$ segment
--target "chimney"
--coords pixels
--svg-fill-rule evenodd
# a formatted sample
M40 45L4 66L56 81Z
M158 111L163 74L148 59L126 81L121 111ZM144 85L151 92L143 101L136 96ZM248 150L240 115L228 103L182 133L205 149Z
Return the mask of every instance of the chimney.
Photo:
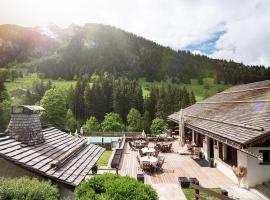
M40 106L39 106L20 105L22 106L12 106L12 108L11 119L6 132L13 138L18 141L22 143L30 146L31 145L37 145L43 143L45 140L42 131L40 119L38 112L44 110L44 108Z

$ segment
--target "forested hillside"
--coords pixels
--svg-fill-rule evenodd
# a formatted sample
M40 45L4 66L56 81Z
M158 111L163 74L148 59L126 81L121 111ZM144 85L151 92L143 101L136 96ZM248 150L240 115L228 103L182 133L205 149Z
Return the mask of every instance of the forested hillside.
M121 131L125 130L138 131L144 129L149 132L153 124L152 132L156 132L158 126L162 130L167 126L165 122L168 115L183 108L223 90L234 84L251 82L269 79L270 75L270 69L263 66L248 66L230 61L211 59L205 56L195 55L185 51L176 51L132 34L110 26L95 24L88 24L82 27L74 25L64 29L52 25L46 33L40 28L27 28L14 25L0 25L0 131L4 131L7 126L10 115L10 105L15 104L36 104L44 106L46 110L41 115L43 125L52 125L59 128L66 128L74 130L83 126L89 131Z
M158 81L170 78L176 83L189 83L191 79L198 79L201 83L203 79L209 77L214 78L216 82L222 82L226 84L234 84L252 82L266 79L270 77L270 69L263 66L247 66L243 64L230 61L211 59L205 56L195 55L185 51L176 51L140 37L113 27L97 24L87 24L82 27L73 25L65 29L61 29L55 26L51 28L51 39L48 35L40 34L39 29L29 28L25 28L13 25L6 25L0 26L0 56L0 66L17 66L26 68L32 72L42 72L46 78L71 80L86 73L88 74L108 72L116 77L125 76L129 78L136 79L144 77L149 81Z

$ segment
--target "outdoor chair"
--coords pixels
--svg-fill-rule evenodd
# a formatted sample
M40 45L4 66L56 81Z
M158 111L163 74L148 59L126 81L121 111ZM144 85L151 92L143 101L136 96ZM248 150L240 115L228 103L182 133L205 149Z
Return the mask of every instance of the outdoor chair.
M139 153L142 158L144 155L141 149L139 149Z
M128 143L131 150L136 150L132 143L129 141Z
M136 158L138 162L139 166L138 168L142 168L142 164L138 155L137 154Z
M168 146L168 152L172 151L173 150L172 147L173 143L169 143L171 144Z
M158 156L160 152L159 150L156 150L154 154L155 157L159 157Z
M157 143L155 147L156 150L161 150L161 145Z
M165 161L165 157L159 157L158 160L158 162L156 166L156 170L163 170L163 168L162 168Z
M142 162L142 169L145 171L149 171L150 173L153 169L153 165L152 167L151 163L147 162Z

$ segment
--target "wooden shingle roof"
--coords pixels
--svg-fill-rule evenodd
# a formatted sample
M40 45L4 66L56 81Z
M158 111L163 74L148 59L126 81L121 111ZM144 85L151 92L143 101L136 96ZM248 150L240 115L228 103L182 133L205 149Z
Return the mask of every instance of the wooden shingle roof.
M204 131L213 134L218 137L231 141L237 144L241 147L247 146L257 141L262 140L265 138L270 137L270 80L264 81L254 83L241 85L232 87L207 99L202 102L197 103L185 109L184 110L184 119L186 126L199 131ZM179 117L179 111L169 116L168 119L178 123Z
M56 181L61 182L73 186L77 186L86 176L90 171L92 167L96 162L105 150L105 149L99 146L91 144L87 144L85 139L81 137L76 136L72 136L55 128L48 128L42 130L43 135L44 133L45 142L37 146L27 146L17 141L9 136L0 137L0 156L18 165L43 176L50 178ZM72 157L62 166L58 168L53 168L51 163L53 163L66 153L69 152L78 147L79 146L84 146L80 151L76 151Z

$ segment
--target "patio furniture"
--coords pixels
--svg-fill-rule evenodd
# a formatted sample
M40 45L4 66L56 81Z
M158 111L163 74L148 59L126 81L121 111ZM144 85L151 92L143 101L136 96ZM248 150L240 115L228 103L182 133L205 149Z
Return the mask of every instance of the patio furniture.
M153 148L145 147L141 149L142 153L145 154L149 155L155 152L156 150Z
M178 177L178 181L181 187L184 188L188 188L190 186L190 182L187 177Z
M153 168L153 165L151 163L143 161L142 163L142 167L143 171L148 171L152 172Z
M155 146L156 145L152 142L149 142L148 145L149 148L154 148Z
M158 162L156 166L156 170L163 170L163 168L162 168L165 161L165 157L159 157Z
M172 143L168 144L169 143L165 144L162 146L162 151L165 152L170 152L172 148Z
M135 150L133 151L137 150L135 148L130 141L128 142L130 149L131 150Z
M148 163L155 167L156 166L158 162L158 158L157 158L153 156L144 156L140 158L140 161L143 163Z
M141 149L142 148L149 143L146 142L148 141L142 140L135 140L134 142L134 146L137 148Z
M139 157L138 156L137 154L136 158L138 162L139 166L139 168L142 168L142 164Z
M160 152L159 150L156 150L154 154L155 157L159 157L158 156Z
M139 148L139 153L141 157L145 156L142 150L140 149Z
M137 174L137 180L140 182L144 183L144 174Z

